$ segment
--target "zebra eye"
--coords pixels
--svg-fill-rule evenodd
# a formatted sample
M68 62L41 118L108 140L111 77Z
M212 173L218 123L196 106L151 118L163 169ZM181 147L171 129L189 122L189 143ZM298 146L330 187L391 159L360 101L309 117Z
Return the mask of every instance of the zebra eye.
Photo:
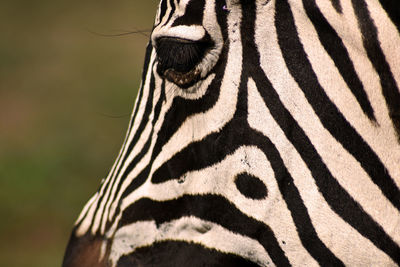
M197 67L210 47L210 43L206 41L192 41L178 38L162 37L155 41L156 43L157 62L158 61L157 71L159 75L176 84L184 88L186 88L192 85L200 79L200 71Z

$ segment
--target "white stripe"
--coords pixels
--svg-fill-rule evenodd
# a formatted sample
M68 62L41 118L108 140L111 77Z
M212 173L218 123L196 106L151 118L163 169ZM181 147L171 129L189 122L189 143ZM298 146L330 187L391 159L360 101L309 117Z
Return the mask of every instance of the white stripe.
M109 207L111 204L117 186L120 178L123 172L121 172L121 166L126 163L123 159L125 158L127 151L132 140L141 121L144 114L145 108L147 101L149 93L149 88L151 73L151 68L149 68L146 77L146 81L142 81L141 89L143 93L139 107L138 97L135 102L135 106L132 113L131 120L133 120L133 116L137 108L137 115L135 119L136 123L133 123L131 129L129 129L123 145L120 151L119 155L117 159L114 163L115 170L109 174L110 176L106 179L111 180L111 185L108 189L104 196L104 200L106 200L104 212L105 213L109 212ZM101 231L104 232L105 225L107 221L107 217L111 220L111 216L109 217L105 215L103 218L102 227ZM154 55L154 50L150 56L149 67L153 65ZM147 135L147 126L141 134L139 140L143 135L145 139ZM111 188L112 190L111 198L109 195ZM132 150L131 154L135 152ZM117 177L117 172L119 174ZM113 176L111 177L111 173ZM118 164L116 167L115 165Z
M195 25L187 26L189 25L181 25L173 26L176 19L184 15L186 10L187 5L189 1L180 1L179 5L176 0L174 0L175 8L174 12L171 18L167 23L163 20L162 24L156 26L153 31L151 38L154 45L157 38L162 37L173 37L191 40L194 41L201 40L205 36L206 32L203 26ZM164 17L169 17L168 15Z
M147 141L147 138L151 139L150 147L146 154L142 157L138 163L126 177L125 176L122 182L122 175L125 171L129 164L133 159L137 155L130 154L125 163L120 176L117 182L118 184L122 183L122 184L118 192L113 192L113 196L114 195L112 204L110 206L109 218L114 216L117 206L122 195L126 189L132 182L136 177L150 162L151 157L157 136L162 124L165 117L165 114L169 109L172 103L172 98L166 91L166 100L167 101L163 102L159 118L155 125L153 129L153 133L152 137L147 137L143 140L139 140L138 143ZM156 83L156 88L161 89L161 81L155 73L155 68L154 70L154 75L156 75L155 79ZM150 126L154 115L154 107L149 119ZM137 150L135 145L134 151L138 153L141 151L135 151Z
M398 220L400 220L400 213L386 198L381 191L378 186L373 183L371 179L356 160L338 143L324 130L319 131L318 126L307 129L305 126L304 128L321 156L333 175L346 190L363 208L366 212L372 216L374 220L380 224L387 233L391 233L396 229ZM360 109L354 97L350 92L334 65L334 63L327 54L319 42L315 42L318 37L310 21L301 13L295 10L294 15L300 39L316 74L318 75L318 79L325 91L346 118L360 133L363 137L368 136L369 140L373 141L375 147L386 148L385 155L395 156L396 154L400 155L400 146L396 139L394 134L387 136L381 129L377 131ZM400 244L400 230L392 236L395 241ZM398 163L396 169L400 169ZM377 84L378 89L381 86ZM302 118L307 117L303 115Z
M153 43L155 44L155 41L160 37L174 37L178 38L187 39L193 41L201 40L205 35L205 31L203 27L201 26L196 25L192 26L180 25L179 26L167 27L169 26L159 27L161 28L156 30L152 36Z
M333 253L342 260L345 264L356 265L364 263L368 264L374 259L376 263L391 262L390 258L378 249L367 239L362 236L354 229L332 211L319 191L309 170L293 146L286 138L284 134L272 117L256 89L254 82L250 81L249 90L249 97L250 107L255 107L250 111L249 118L249 122L251 126L271 138L271 140L276 146L288 170L293 178L295 185L300 193L316 231L318 236Z
M120 178L124 173L124 169L128 166L129 161L121 161L119 165L123 164L123 168L118 168L120 171L118 177L115 176L110 178L112 185L108 186L107 191L103 194L103 197L98 209L94 222L95 225L100 225L101 229L101 233L104 233L106 224L109 217L107 214L107 207L112 203L113 197L110 198L111 191L113 192L112 196L115 194L115 191L120 180ZM157 94L156 91L153 97L152 105L153 109L149 116L149 125L151 122L152 118L154 115L154 107L157 100L160 96L160 94ZM125 156L126 151L129 146L125 147L124 156ZM141 138L145 133L146 132L141 132ZM93 233L97 230L92 228ZM102 217L104 219L101 221L100 221ZM133 138L133 135L130 136ZM131 139L129 143L132 141Z
M151 245L156 242L169 241L184 241L190 243L200 244L207 248L215 249L223 253L229 253L237 255L250 260L262 266L275 266L267 253L259 243L249 238L232 232L216 224L193 217L184 217L177 220L167 222L157 226L154 221L144 221L125 226L119 229L115 234L110 256L113 266L115 266L119 258L134 252L137 248Z
M388 62L392 73L399 89L400 85L400 34L397 29L388 16L385 11L381 6L378 1L366 1L371 17L378 31L378 36L379 42L385 56L386 61ZM396 15L399 16L398 12Z
M272 170L266 157L257 147L241 147L232 154L227 156L224 160L203 170L186 173L178 180L173 180L159 184L151 184L149 180L145 185L133 192L122 201L121 208L122 211L138 200L145 197L158 201L165 201L172 200L187 195L201 195L212 194L224 196L227 199L241 211L248 216L266 224L272 229L280 245L283 248L291 263L295 265L300 265L305 262L309 266L315 266L317 264L303 247L296 231L296 228L291 218L291 216L281 195ZM249 173L261 179L268 189L268 197L264 200L254 200L244 197L237 189L234 181L237 174L244 172Z
M356 257L353 255L359 255L360 260L372 259L371 255L378 255L377 260L381 259L390 261L386 255L374 247L372 243L359 234L332 211L318 191L309 171L293 146L286 139L284 135L273 121L272 117L268 117L269 111L265 107L259 112L264 116L258 116L260 121L255 123L253 127L257 127L275 143L281 154L298 188L308 210L319 237L339 258L346 262L353 263ZM353 167L353 174L363 171L354 160L347 162L342 159L346 156L350 158L347 153L323 127L302 92L288 72L277 43L276 33L274 27L266 27L258 26L256 42L261 52L261 65L283 103L308 136L319 153L335 176L337 171L342 183L352 181L345 181L346 177L341 177L338 165L344 168ZM264 17L258 17L257 25L272 25L273 16L262 12ZM367 177L359 182L366 185L365 189L373 194L377 191ZM342 158L329 158L329 153L339 154ZM262 102L249 105L257 108ZM360 192L361 196L369 197L364 192ZM358 186L353 190L360 190ZM350 251L355 254L350 256ZM387 203L386 199L383 203Z
M75 225L79 224L84 217L86 217L86 215L89 209L92 206L96 199L98 194L98 192L96 192L89 200L85 205L80 214L78 218L75 223Z
M92 219L96 210L98 198L98 193L96 193L89 201L85 206L83 211L82 212L80 218L82 215L86 215L82 218L78 219L78 220L80 224L78 228L77 228L75 232L76 236L82 236L88 232L91 226ZM85 213L83 212L87 210L88 210L86 214L86 211Z
M116 191L118 185L121 181L121 179L132 160L140 153L144 145L149 138L151 138L150 135L152 127L152 122L154 115L154 108L161 95L161 86L155 87L154 89L149 87L151 76L151 72L150 70L147 78L148 82L145 88L148 95L150 90L155 90L153 97L152 106L152 111L147 118L139 118L135 120L135 125L140 125L142 120L144 119L147 121L146 125L144 129L140 134L139 138L126 160L122 162L123 166L119 166L119 174L115 181L113 185L112 191L106 207L106 211L108 212L108 216L105 216L105 220L112 218L113 214L109 212L110 210L111 203L115 202L115 196L117 192ZM129 144L131 143L134 136L137 132L132 130ZM127 151L124 151L124 157L126 157ZM145 109L145 107L142 108Z
M328 3L320 1L321 5L320 7L330 24L334 27L349 53L350 58L354 65L356 72L362 83L374 110L378 125L373 125L367 121L366 116L359 111L358 104L354 100L347 104L342 102L351 98L346 91L347 87L336 74L331 84L327 83L324 87L330 98L339 107L341 111L347 111L344 115L378 156L386 167L389 173L394 179L399 189L400 187L400 149L400 145L391 121L385 99L383 98L379 77L370 61L364 48L360 32L358 27L352 25L358 25L351 2L342 2L343 6L343 16L333 16L337 13L326 8ZM313 63L315 70L326 67L320 67L322 60L318 60ZM396 49L392 53L396 59ZM344 92L341 88L346 88ZM310 57L315 59L318 57ZM336 72L332 72L332 76Z
M113 203L109 217L113 216L116 210L117 204L122 194L136 176L138 174L142 171L144 167L148 165L150 160L151 152L153 149L154 143L153 141L150 149L148 154L146 154L125 179L118 194ZM166 82L166 103L164 103L162 108L159 121L156 123L153 136L153 140L156 140L157 135L160 128L164 121L163 121L165 114L168 110L172 103L174 97L180 93L175 94L181 90L171 83ZM201 84L199 91L201 92L205 92L212 79L216 76L210 74ZM207 1L206 8L209 12L214 10L214 5L213 1ZM221 33L219 33L220 29L214 25L214 29L216 28L217 34L216 32L212 33L213 38L221 39L223 37L220 37ZM161 87L161 84L157 84L161 81L156 73L154 69L154 73L156 80L156 88ZM215 21L216 23L216 18L211 18L205 15L205 18L210 22ZM192 121L191 124L187 124L187 127L194 129L194 121ZM155 169L153 167L149 176L150 178L153 173ZM240 69L239 74L237 80L237 85L240 78ZM197 118L202 120L202 115L198 115ZM153 34L157 34L157 29L153 30ZM168 154L172 155L174 151L169 151ZM161 157L160 165L164 162ZM128 158L127 162L131 161L131 158ZM226 90L225 90L226 94L230 93ZM231 69L235 68L231 65ZM166 147L162 150L165 151ZM214 55L210 55L211 58ZM154 161L152 166L154 167ZM234 110L234 107L231 109ZM233 18L233 20L237 18Z
M239 29L240 25L241 15L239 11L235 13L231 12L228 17L228 30L230 39L238 40L238 42L232 42L229 52L225 72L220 89L219 98L214 106L204 113L194 114L187 119L166 144L161 152L157 156L153 163L152 172L158 168L175 154L191 143L202 139L209 134L219 131L222 127L232 119L236 108L238 89L240 79L242 62L242 49L240 41L240 33Z

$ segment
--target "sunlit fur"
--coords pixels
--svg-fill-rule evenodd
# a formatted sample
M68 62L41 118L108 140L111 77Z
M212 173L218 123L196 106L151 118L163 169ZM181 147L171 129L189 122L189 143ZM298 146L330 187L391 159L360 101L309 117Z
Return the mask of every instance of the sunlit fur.
M373 0L163 0L160 4L146 56L142 83L124 144L114 165L97 192L84 208L76 223L64 260L64 266L319 266L400 266L400 66L399 3ZM181 54L178 46L171 49L183 62L175 62L166 48L155 50L156 42L164 37L197 43L208 37L210 46L199 52L189 44ZM159 58L165 58L167 68L182 75L193 70L198 74L194 84L180 87L178 79L166 77L164 72L157 71ZM190 52L197 53L195 59L183 58Z

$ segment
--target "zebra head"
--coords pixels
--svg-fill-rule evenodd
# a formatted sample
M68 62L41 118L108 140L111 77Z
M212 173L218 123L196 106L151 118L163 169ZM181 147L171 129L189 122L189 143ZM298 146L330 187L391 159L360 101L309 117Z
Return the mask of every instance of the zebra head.
M141 86L124 143L114 165L97 192L89 201L76 222L64 259L64 266L240 266L393 265L400 263L400 90L400 46L398 4L375 0L161 0L146 53Z

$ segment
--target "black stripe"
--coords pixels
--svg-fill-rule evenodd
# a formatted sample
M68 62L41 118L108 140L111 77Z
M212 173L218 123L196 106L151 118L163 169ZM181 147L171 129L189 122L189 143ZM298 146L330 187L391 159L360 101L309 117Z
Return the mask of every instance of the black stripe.
M390 67L382 50L378 36L376 27L370 16L366 3L362 0L352 0L353 5L363 37L363 41L364 47L370 60L378 74L379 75L383 94L389 109L389 115L394 125L398 135L398 139L400 143L400 92L392 73ZM398 199L400 203L400 197L398 194ZM399 12L396 16L400 16Z
M168 18L165 24L165 25L168 24L174 13L176 8L174 2L174 0L171 0L169 1L170 5L170 13Z
M171 177L180 177L178 176L173 176L168 172L178 172L182 173L189 170L187 168L196 169L200 169L208 165L212 165L222 160L224 155L233 153L240 145L256 145L266 153L272 166L281 192L294 220L301 240L303 244L313 257L323 264L334 263L338 266L342 266L341 262L328 250L318 237L313 227L309 216L298 191L293 182L293 180L285 167L283 162L279 155L279 153L270 141L264 136L248 129L242 124L235 123L222 131L225 134L215 134L206 138L206 139L194 146L189 147L184 151L175 156L171 161L175 163L168 163L172 167L160 172L164 174L163 178ZM147 212L150 217L155 213L159 214L157 209L156 211L146 208L144 204L140 209ZM192 156L198 154L198 148L206 154L197 156L202 159L203 166L199 166L200 162ZM205 210L209 209L198 202L198 206ZM243 135L237 134L237 129L243 129ZM219 148L227 154L214 150L215 146ZM136 214L132 211L126 211L127 214ZM180 206L174 206L174 209L179 209ZM167 207L164 212L168 212ZM126 223L131 221L129 218ZM236 134L231 134L236 131ZM181 164L176 163L181 161ZM221 157L215 157L216 155Z
M143 93L145 85L147 80L146 79L147 74L148 74L152 51L153 51L153 47L151 41L150 41L146 47L145 58L142 74L142 85L139 91L139 95L137 97L137 103L136 108L133 115L128 128L128 133L132 128L134 123L138 112L140 109L140 105L142 101Z
M186 266L195 267L203 267L207 266L220 267L255 267L259 265L234 254L225 253L212 249L206 248L201 245L197 244L180 241L173 241L166 241L155 243L150 246L142 247L137 249L129 255L125 255L120 258L117 264L118 267L138 266L143 267L182 267Z
M226 62L228 51L228 45L225 45L222 50L218 61L211 72L215 72L216 75L206 91L205 95L196 100L185 99L180 97L174 99L170 109L166 112L164 122L157 136L156 143L154 147L153 155L158 155L163 147L187 118L193 115L205 112L214 106L219 97L221 83L225 72ZM227 30L226 13L221 11L223 11L222 7L226 1L220 1L216 3L215 10L217 14L218 24L220 26L222 35L225 40L227 39Z
M153 48L151 44L151 42L149 42L146 49L145 58L142 74L142 84L137 97L137 102L136 107L131 118L128 128L124 143L122 149L121 147L121 152L118 156L115 164L110 172L109 176L116 180L115 172L120 163L122 159L123 152L122 152L127 144L128 139L131 133L132 128L139 110L140 110L140 106L143 99L143 95L144 87L146 83L146 76L148 72L149 62L150 64L151 55ZM111 182L111 178L109 182L110 184Z
M199 99L194 100L186 99L181 97L177 97L174 99L170 109L166 112L164 122L158 134L157 138L156 147L162 147L173 136L185 121L189 117L195 114L203 113L213 107L217 101L219 97L221 83L224 71L218 71L216 76L208 87L206 92L204 96ZM220 65L224 66L227 64L222 64Z
M379 1L384 9L385 10L392 21L397 28L397 29L400 33L400 1L396 0L379 0Z
M342 14L342 6L340 0L331 0L332 5L338 13Z
M145 80L147 72L148 67L150 62L152 50L153 48L150 42L147 46L145 55L144 68L142 74L142 85L139 91L139 93L136 108L130 122L126 136L126 141L129 136L138 112L140 108L141 101L143 100L143 92L145 84ZM113 179L109 179L104 181L107 184L101 184L98 190L99 193L103 186L104 188L103 190L104 194L99 196L97 203L96 211L91 220L91 225L93 225L96 215L99 210L100 205L109 187L113 187L114 183ZM120 168L116 169L118 165L122 158L122 152L118 156L117 161L115 165L108 176L115 178L119 174ZM129 146L131 150L135 143L131 142ZM123 160L124 162L129 152L129 148L127 153ZM101 216L101 220L103 219L104 213ZM147 106L149 103L149 99L147 99ZM136 134L137 135L139 134L139 130ZM144 118L146 112L143 115ZM95 206L95 203L91 204ZM117 172L115 175L115 170Z
M298 190L295 185L293 179L285 166L283 161L277 149L270 140L261 134L254 131L248 136L254 140L260 140L258 146L267 156L275 175L275 178L282 196L290 212L296 227L297 232L304 247L310 254L322 266L345 266L326 246L320 239L317 234L311 221L311 219ZM260 84L265 88L268 83L269 82Z
M90 207L93 205L96 205L95 211L92 216L93 216L91 219L91 225L90 223L91 227L94 223L97 212L98 213L101 201L104 198L106 190L107 190L109 186L112 186L111 180L105 180L104 182L105 184L101 183L100 187L97 192L99 192L98 199L98 200L93 202ZM103 187L104 188L103 190L104 194L103 195L99 195ZM89 208L86 212L85 216L82 218L86 217L86 216L91 208ZM95 233L98 234L100 233L100 229L99 228L98 231ZM83 218L82 220L78 225L80 226L83 221ZM101 220L103 217L103 213L101 216Z
M152 182L161 183L174 178L177 179L185 173L189 171L202 169L222 161L227 155L231 154L241 146L247 145L259 147L267 156L272 167L282 195L291 213L295 223L301 240L307 251L322 264L335 263L338 267L343 265L326 247L318 237L312 225L311 220L305 207L298 191L280 156L278 151L268 138L250 129L247 123L247 116L244 116L247 110L242 107L236 109L236 113L233 120L218 133L211 134L201 141L190 144L187 148L178 153L156 171L152 178ZM240 94L238 104L245 105L247 96L246 90L247 78L241 82ZM268 83L263 79L260 88L265 88L267 92L274 89L268 87ZM253 62L253 57L248 53L248 59ZM273 98L270 101L274 102L277 100ZM152 215L154 211L149 211Z
M153 109L153 100L155 89L155 78L153 73L151 73L150 78L150 82L148 91L149 91L146 104L145 109L143 114L139 125L131 141L130 142L124 157L123 162L126 162L135 145L136 145L148 122ZM114 175L118 176L123 166L123 164L121 164L121 166L118 170L118 172ZM130 166L133 164L129 164L128 169L132 170L134 166ZM127 173L129 172L125 171L124 176L124 178ZM151 68L153 68L153 67L155 63L154 62Z
M100 207L103 199L105 197L106 189L110 186L112 186L111 181L106 185L105 186L104 191L103 189L104 194L100 195L99 196L97 202L96 202L92 204L97 206L96 207L94 214L93 212L93 217L91 219L91 224L89 225L93 226L95 221L95 219L97 215L100 211ZM98 229L97 230L95 234L97 235L100 234L100 229L101 230L100 228ZM100 223L101 222L104 215L104 211L101 215L100 219Z
M177 179L187 172L205 168L213 163L219 162L228 154L234 151L233 149L237 147L229 147L219 142L226 138L232 140L233 136L225 133L226 130L222 130L221 133L215 133L211 134L200 141L191 143L186 147L177 153L169 160L164 163L156 170L151 178L152 183L162 183L172 179ZM240 136L239 135L236 131L236 136Z
M154 147L162 147L176 132L186 119L194 114L205 112L214 106L218 99L219 98L221 82L225 72L226 62L229 46L227 29L226 14L222 8L225 4L225 1L218 1L215 5L215 11L217 15L218 24L221 29L222 36L226 43L222 50L218 61L211 72L216 73L215 77L211 83L204 96L199 99L195 100L184 99L180 97L176 97L173 101L173 103L165 116L165 122L159 132L158 136L157 145Z
M276 11L276 25L278 37L278 41L285 61L289 71L300 87L308 101L312 106L323 125L338 142L357 160L386 197L400 211L400 192L387 170L375 153L355 130L346 120L337 108L329 99L319 82L317 77L313 70L298 36L293 17L290 11L290 6L283 1L278 1Z
M122 162L126 162L126 161L139 139L145 128L147 124L153 108L153 100L155 88L155 80L154 75L155 74L151 73L150 78L150 82L148 91L149 91L146 104L145 107L140 123L132 139L130 142ZM121 166L118 170L118 172L114 175L118 176L123 166L123 164L121 164ZM145 90L144 89L145 83L143 83L143 87L141 91ZM139 109L139 106L137 106L136 113ZM151 67L152 69L155 63L153 63ZM136 121L132 120L131 122L132 124Z
M381 189L392 203L399 209L399 194L397 189L383 165L377 157L345 120L336 108L328 99L313 72L299 39L289 5L286 1L277 1L275 22L280 46L289 71L298 83L323 124L340 143L356 157L371 176L375 183L381 185ZM400 262L400 248L382 229L351 197L337 182L325 165L308 138L291 116L287 110L282 107L278 114L274 113L274 108L279 107L278 98L273 100L269 96L264 98L275 119L284 131L287 137L293 144L309 168L323 196L334 211L364 236L369 239L379 248L387 254L395 261ZM293 120L290 128L280 122L280 118Z
M155 123L158 121L161 111L162 105L165 99L165 81L163 81L160 90L161 91L160 96L154 108L154 113L152 122L152 128L148 138L145 143L142 149L129 164L122 175L121 179L116 188L116 192L120 192L122 184L125 179L133 169L149 150L151 146L153 140L154 128ZM125 197L127 192L131 192L140 186L148 179L148 175L150 171L151 165L149 164L144 168L128 187L126 191L122 194L121 198ZM116 212L111 220L107 223L107 227L111 226L111 224L115 219L119 212ZM150 162L151 163L153 162L156 155L153 150ZM151 76L154 77L154 75Z
M314 0L303 0L303 4L307 14L314 26L318 34L319 39L326 51L332 59L347 85L350 89L363 111L371 120L376 121L374 114L374 111L362 84L355 70L353 63L350 58L348 52L339 36L319 10Z
M245 58L249 58L249 62L245 62L243 72L239 94L238 105L235 116L231 123L224 128L221 132L207 136L204 140L192 144L182 151L177 154L169 161L162 166L157 170L152 178L152 182L160 183L173 178L177 178L184 174L185 172L204 168L220 161L228 154L233 153L240 145L258 145L267 155L269 160L272 164L281 192L296 223L300 238L305 247L310 253L315 258L322 264L335 263L339 266L343 264L326 247L318 237L312 225L311 220L300 196L276 149L267 138L250 130L246 122L247 114L247 94L246 90L247 80L247 73L252 71L253 67L257 66L258 59L248 57L256 51L253 38L254 34L251 30L255 15L251 10L251 6L248 11L244 5L243 7L246 13L242 27L242 32L247 33L242 36Z
M177 199L160 202L145 198L139 200L124 210L118 228L139 221L154 220L157 225L187 216L194 216L207 221L213 222L233 232L249 237L258 241L267 251L273 262L280 266L288 266L289 262L281 248L272 231L268 226L256 220L245 215L226 199L222 196L210 195L188 196L186 195Z
M338 266L345 266L325 245L319 238L313 226L306 208L297 188L295 186L293 180L286 167L277 149L271 141L265 136L255 131L251 130L246 120L244 125L235 125L226 133L232 133L237 129L245 129L247 138L252 143L258 147L265 153L272 168L281 193L291 214L301 241L305 248L310 254L315 259L323 266L333 265ZM273 97L269 100L271 104L280 106L280 101L276 97L276 92L260 68L260 64L258 50L255 44L255 31L256 9L254 1L248 1L246 5L242 5L244 15L241 27L241 36L243 47L243 72L239 94L237 111L234 117L244 118L248 118L248 96L247 89L248 77L252 75L256 83L257 87L262 95L271 94L267 97ZM286 118L285 114L281 111L279 119L290 127L290 118ZM239 138L240 142L244 139Z
M149 96L147 99L145 111L142 117L141 123L135 135L128 148L124 158L122 159L124 163L129 156L131 151L139 138L145 127L147 123L146 117L149 117L152 111L152 107L154 91L155 83L153 75L151 75L150 85L149 92ZM97 203L96 209L91 222L92 226L97 215L101 211L100 207L103 199L107 197L106 192L109 186L113 187L115 186L119 189L126 175L123 175L122 179L120 180L119 184L115 185L115 181L112 184L110 180L103 190L103 194L99 196ZM123 163L117 170L118 171L114 175L115 179L119 174L123 167ZM105 212L101 213L101 218L100 222L102 221ZM99 233L100 229L96 232ZM112 190L111 187L110 194Z
M160 16L159 14L160 21L161 23L161 21L165 15L167 10L167 1L169 0L161 0L160 7Z
M122 177L125 177L129 175L129 174L133 169L149 150L152 142L153 141L154 127L155 124L159 118L161 111L163 101L164 103L165 97L165 81L163 81L160 90L160 96L153 110L154 110L153 119L151 123L152 127L151 131L148 138L140 152L136 155L134 159L130 161L128 167L126 168ZM131 141L133 145L136 145L136 142ZM147 124L147 121L143 121L146 122ZM154 75L151 76L154 77Z
M221 83L225 72L227 56L229 52L229 42L226 41L227 45L225 45L221 52L219 61L214 68L216 75L209 87L205 95L200 100L186 100L179 97L175 99L173 104L167 113L163 124L158 134L156 144L154 147L153 155L158 155L165 144L179 128L184 121L191 115L204 112L214 106L219 97ZM226 40L228 39L227 26L227 18L225 13L222 8L226 1L217 1L215 8L215 12L217 13L218 25L220 26L223 38ZM153 182L162 181L168 179L169 171L168 172L169 167L165 164L154 172L152 180ZM126 191L123 195L128 195L131 191Z
M199 25L201 26L203 21L203 17L205 5L205 0L198 0L194 1L192 0L187 4L184 15L176 19L172 25L172 26L185 25L190 26L195 25Z

